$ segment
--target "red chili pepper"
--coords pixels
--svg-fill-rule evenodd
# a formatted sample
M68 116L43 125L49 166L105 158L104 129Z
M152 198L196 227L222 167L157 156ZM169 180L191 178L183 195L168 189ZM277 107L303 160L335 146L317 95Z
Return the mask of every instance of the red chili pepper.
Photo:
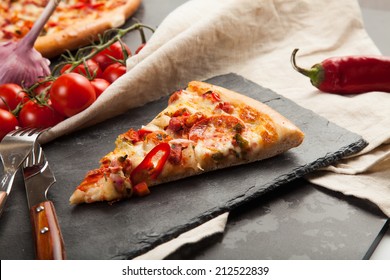
M141 182L146 181L150 179L156 179L161 172L170 154L170 145L167 143L161 143L156 146L147 154L142 162L132 171L130 176L133 186ZM157 154L159 157L156 164L153 163L153 160Z
M349 56L328 58L320 63L313 65L311 69L304 69L296 65L295 57L298 49L295 49L291 56L291 62L295 70L310 78L312 84L320 90L324 92L342 94L356 94L373 91L377 91L390 92L390 57L378 56Z

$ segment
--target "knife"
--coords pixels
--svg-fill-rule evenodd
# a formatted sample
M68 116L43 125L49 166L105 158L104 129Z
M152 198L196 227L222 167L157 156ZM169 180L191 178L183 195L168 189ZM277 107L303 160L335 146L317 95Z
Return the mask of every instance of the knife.
M23 167L23 174L29 210L35 246L35 254L37 259L56 259L58 260L66 258L64 243L53 202L47 199L46 195L49 189L56 181L53 173L50 168L40 145L36 143L33 150L30 155L25 161Z

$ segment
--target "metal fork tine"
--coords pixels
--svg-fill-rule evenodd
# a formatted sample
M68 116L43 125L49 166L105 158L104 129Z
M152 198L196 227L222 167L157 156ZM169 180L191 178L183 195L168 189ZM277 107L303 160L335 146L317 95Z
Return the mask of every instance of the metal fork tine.
M22 128L18 128L8 133L6 136L7 138L7 136L12 137L24 135L26 133L32 130L33 128L28 127L24 127Z
M48 128L41 128L27 127L23 127L25 128L20 128L13 131L6 135L5 139L7 136L12 137L26 137L37 138Z
M25 160L23 164L24 167L27 167L33 164L34 164L35 152L35 148L32 149L32 150Z
M31 131L30 132L28 135L29 136L33 136L37 135L39 136L42 132L46 130L47 129L37 128L35 129L34 129Z
M43 147L39 146L39 153L38 160L39 164L43 164L45 161L42 148Z
M19 135L22 136L29 136L34 135L34 132L38 129L34 128L30 128L30 129L25 130L20 133Z
M23 163L24 168L25 167L29 166L31 159L31 152L30 155L29 154Z
M29 128L27 127L23 128L18 128L10 132L9 132L7 136L15 136L27 130L29 130Z
M29 137L36 136L37 134L39 135L43 130L40 128L31 128L26 130L25 130L20 133L20 136L25 136Z
M12 137L22 136L26 136L28 137L35 136L37 133L38 135L40 134L46 130L47 129L29 127L25 127L23 128L19 128L9 133L8 135Z
M32 153L32 159L33 159L31 164L34 165L35 165L39 164L41 160L40 161L41 155L41 151L40 146L36 143L35 143Z

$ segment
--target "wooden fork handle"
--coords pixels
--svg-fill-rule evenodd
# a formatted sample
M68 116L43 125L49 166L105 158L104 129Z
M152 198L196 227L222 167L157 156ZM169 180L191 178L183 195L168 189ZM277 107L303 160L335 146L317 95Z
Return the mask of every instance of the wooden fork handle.
M30 211L30 215L32 226L34 240L35 244L35 248L36 258L42 260L61 260L66 259L65 249L62 234L58 222L57 217L53 203L50 201L45 201L31 207Z
M4 191L0 191L0 217L2 213L5 206L5 203L8 196L6 192Z

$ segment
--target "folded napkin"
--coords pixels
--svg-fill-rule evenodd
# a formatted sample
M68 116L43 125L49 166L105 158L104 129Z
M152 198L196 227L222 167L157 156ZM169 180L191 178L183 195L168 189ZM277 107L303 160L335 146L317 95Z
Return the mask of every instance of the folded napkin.
M291 67L290 56L294 48L300 48L297 59L298 64L308 67L331 56L356 55L375 55L380 53L365 31L357 0L330 0L326 1L314 0L213 0L194 0L186 3L175 10L163 21L142 51L128 60L128 72L108 88L106 92L87 110L61 123L45 134L43 141L49 141L59 136L97 123L122 113L134 107L143 105L186 85L191 80L202 80L217 75L234 72L265 87L269 88L341 126L362 136L369 144L362 152L335 165L314 173L307 177L311 182L330 189L372 201L390 218L390 128L390 120L388 116L390 107L390 94L380 92L373 92L352 96L344 96L321 93L311 85L307 77L302 76ZM217 228L221 231L221 223Z

